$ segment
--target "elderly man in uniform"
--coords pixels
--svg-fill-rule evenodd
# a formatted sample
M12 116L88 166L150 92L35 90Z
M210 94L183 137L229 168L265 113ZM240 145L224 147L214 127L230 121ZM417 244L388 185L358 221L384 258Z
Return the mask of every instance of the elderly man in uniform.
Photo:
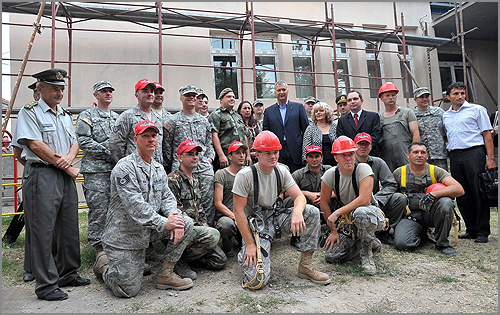
M167 184L168 180L167 175L162 165L153 158L154 152L157 146L159 129L150 121L145 120L138 123L134 128L136 148L132 153L119 161L111 172L111 202L108 210L106 226L101 240L106 254L104 263L100 265L99 272L107 286L111 289L115 296L129 298L137 295L141 287L144 269L145 253L149 243L161 240L167 243L165 253L162 258L156 281L156 288L180 290L189 289L194 285L190 278L180 278L174 271L174 267L187 245L191 242L193 229L193 221L177 209L175 198Z
M192 242L188 245L176 267L175 272L181 276L190 278L194 281L197 277L197 273L189 268L188 263L192 262L204 268L215 270L223 269L227 260L226 256L218 244L220 238L220 234L218 230L207 225L206 218L202 205L202 196L199 182L193 171L198 165L199 157L202 147L197 145L193 140L187 139L180 144L176 151L179 162L179 168L168 175L169 181L168 185L176 198L178 208L191 217L194 223Z
M373 194L383 212L389 220L390 228L394 229L405 213L406 205L406 199L404 195L397 192L398 186L394 177L384 160L378 157L373 157L369 155L372 148L372 139L370 135L364 132L356 135L354 141L358 149L356 152L356 161L359 163L367 163L371 168L374 174ZM375 234L380 241L386 244L393 245L395 244L393 235L389 233L389 229L385 231L376 232Z
M259 163L243 169L236 175L233 190L234 212L238 229L243 237L244 243L238 255L238 262L244 269L244 287L252 290L261 288L267 284L270 277L271 267L271 244L275 235L282 232L290 232L296 236L301 236L301 241L298 245L301 256L298 268L298 278L308 279L314 283L325 285L331 283L328 275L316 269L312 262L312 255L317 248L320 229L320 216L319 211L316 207L306 204L306 200L286 167L278 163L279 153L282 147L279 138L273 133L269 131L262 131L255 139L253 147L257 152ZM283 208L281 196L285 191L294 201L293 208Z
M217 154L215 165L214 164L215 170L229 166L228 155L228 149L230 144L235 141L239 141L243 143L248 147L247 129L246 128L242 118L233 108L235 104L235 96L231 88L225 88L219 93L219 98L221 106L210 115L209 120L211 126L213 146ZM248 150L246 160L249 166L252 163L249 150Z
M316 97L310 96L304 99L304 108L306 111L307 116L310 123L312 122L311 116L312 110L314 105L320 101L315 98Z
M198 89L197 91L196 102L196 112L203 116L204 117L208 120L209 115L208 108L209 99L207 95L204 93L202 89Z
M137 123L144 120L152 121L156 126L162 126L164 118L157 112L151 109L155 98L156 84L148 79L140 79L135 86L135 96L138 102L137 106L128 109L121 114L117 120L110 136L110 150L115 163L120 159L132 153L136 147L134 140L134 128ZM163 164L162 143L163 133L161 129L158 135L158 146L153 156L157 162Z
M393 172L398 184L398 189L406 195L411 213L400 221L396 227L394 235L397 249L403 250L417 248L422 242L422 236L427 231L427 227L434 227L435 247L439 251L446 255L454 255L456 250L449 245L448 237L453 223L455 205L452 199L464 195L464 189L445 169L427 163L428 157L426 146L423 142L413 142L408 148L409 164L398 168ZM439 182L447 186L441 189L429 191L428 187Z
M346 115L350 113L350 109L347 103L347 95L343 94L341 95L340 95L336 98L335 102L337 105L337 113L339 117Z
M111 110L110 106L113 99L113 93L115 89L109 81L98 81L93 86L93 95L96 99L97 105L80 113L77 119L76 126L76 132L79 145L83 152L80 171L84 177L83 189L88 208L88 234L87 238L89 242L96 250L96 260L94 264L94 274L99 267L97 263L104 254L101 242L102 233L106 223L106 215L110 200L110 179L111 171L114 165L111 155L109 143L109 138L116 121L119 115Z
M38 298L50 301L63 300L69 296L59 287L88 285L91 280L81 278L76 271L81 265L78 224L78 197L74 179L78 176L80 170L72 166L79 149L70 114L58 105L63 101L66 71L62 69L49 69L33 75L37 80L36 87L41 96L40 100L28 103L19 112L16 132L17 140L26 154L26 161L23 177L23 196L26 224L30 234L31 270L36 280L35 292Z
M421 87L414 90L414 100L418 106L413 109L417 120L421 141L425 143L428 149L429 163L438 166L444 170L448 170L447 158L448 154L446 147L446 136L443 125L442 118L445 111L439 107L430 106L430 93L427 87Z
M321 209L331 231L325 242L325 260L329 263L349 261L360 254L361 259L361 267L366 274L372 275L376 273L376 267L373 258L373 252L381 251L381 243L375 236L375 232L383 230L386 225L386 221L383 213L377 206L377 202L372 194L374 179L374 174L370 166L365 163L355 164L355 153L358 149L354 141L346 136L341 136L334 141L332 152L338 165L325 172L322 178L321 197ZM333 193L344 205L332 212L328 202ZM341 218L342 225L336 220Z

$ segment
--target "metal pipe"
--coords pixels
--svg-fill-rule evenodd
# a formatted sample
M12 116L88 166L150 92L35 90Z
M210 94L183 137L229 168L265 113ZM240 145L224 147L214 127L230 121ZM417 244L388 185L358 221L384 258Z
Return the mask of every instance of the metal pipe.
M406 97L406 103L408 108L409 106L409 90L408 73L408 69L406 63L407 62L406 55L406 48L405 37L404 18L404 14L405 13L401 12L401 24L402 36L403 56L403 61L405 72L405 77Z
M463 69L463 73L464 83L466 87L466 100L469 101L469 87L467 81L467 70L466 66L465 49L463 22L462 3L459 4L460 25L461 51L462 55Z
M158 81L161 85L162 83L162 69L163 65L162 50L162 22L162 2L158 2L156 3L158 15L158 31L159 39L158 37L159 43L159 50L158 54L159 54L158 60L159 66L159 77Z
M256 75L255 54L255 36L254 21L254 17L253 2L251 2L250 5L250 13L251 19L250 23L251 27L252 50L252 61L253 79L254 85L253 83L253 88L254 100L258 99L257 98L257 94Z
M336 97L339 95L338 82L338 68L337 64L336 45L335 31L334 16L334 8L332 3L331 6L331 28L332 28L331 32L333 49L334 65L334 69L333 69L335 89Z
M55 58L55 19L57 11L55 2L52 2L52 15L51 19L52 23L51 28L51 68L54 68L55 64L54 62Z

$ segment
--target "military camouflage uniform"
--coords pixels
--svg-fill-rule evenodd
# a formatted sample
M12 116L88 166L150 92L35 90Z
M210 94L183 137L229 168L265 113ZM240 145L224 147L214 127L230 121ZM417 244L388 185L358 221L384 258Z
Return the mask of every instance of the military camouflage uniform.
M200 189L202 193L202 202L208 225L213 227L215 214L215 209L213 201L214 191L214 183L213 181L214 173L212 165L208 159L214 160L215 153L213 147L210 126L207 120L201 115L197 113L191 116L185 114L182 110L175 114L166 118L163 127L164 136L163 139L163 155L166 170L171 169L173 172L179 168L179 162L176 154L176 150L180 143L188 139L195 141L197 145L201 146L203 150L199 154L199 161L198 166L194 169L193 174L197 176L200 183Z
M77 139L80 147L83 151L83 157L81 161L81 172L84 177L83 189L88 208L88 240L91 246L96 246L100 245L101 236L106 222L106 215L110 199L110 177L111 171L114 165L109 148L109 137L119 115L112 111L108 114L98 107L95 107L84 111L77 117L76 126Z
M215 131L218 135L220 142L221 147L227 158L228 156L228 149L231 143L235 141L240 141L246 145L245 136L248 136L248 132L244 122L241 116L234 110L230 111L226 108L221 106L213 112L209 117L211 131Z
M136 145L134 141L134 129L136 124L144 120L150 120L159 128L158 139L158 146L153 155L155 160L163 165L162 146L163 130L159 127L163 124L164 120L156 111L152 110L151 113L151 119L140 109L139 105L136 105L135 107L128 109L121 114L117 120L114 127L109 140L112 157L115 163L120 159L132 153L136 149Z
M182 258L189 262L197 261L203 267L209 269L216 270L224 268L227 258L221 248L217 245L220 238L220 234L218 230L207 226L205 213L202 208L202 198L199 182L195 175L192 184L189 178L180 168L168 175L168 185L171 190L177 199L177 207L192 218L195 225L193 229L193 238L191 242L184 251Z
M117 297L128 297L135 296L140 290L144 266L145 251L150 242L161 240L166 243L166 250L162 260L170 262L178 262L185 248L191 241L193 233L193 221L186 215L182 214L185 222L184 235L175 246L170 239L170 230L165 229L167 218L172 212L182 213L177 209L175 198L167 184L167 175L162 165L153 159L151 164L145 163L136 149L132 154L120 160L111 172L111 199L106 222L106 226L102 238L104 249L109 260L109 267L103 272L103 280Z
M436 165L446 170L448 170L447 160L448 154L446 147L445 140L446 134L443 126L442 119L444 112L444 110L438 107L430 106L427 111L421 111L417 108L413 108L417 119L421 141L426 144L428 152L428 163Z

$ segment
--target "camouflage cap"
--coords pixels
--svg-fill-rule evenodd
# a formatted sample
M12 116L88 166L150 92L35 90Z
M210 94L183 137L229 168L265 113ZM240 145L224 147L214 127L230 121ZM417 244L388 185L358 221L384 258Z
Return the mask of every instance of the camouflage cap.
M421 97L422 95L427 94L431 94L427 87L422 87L415 89L413 92L415 98Z
M113 91L115 90L112 85L109 81L101 80L102 81L97 81L93 86L93 91L96 92L102 90L100 89L109 88L113 90Z
M315 97L311 96L308 97L304 99L304 103L312 102L317 103L318 101Z
M32 75L32 77L36 78L38 83L39 82L43 82L55 85L60 85L65 86L66 84L64 80L64 79L67 75L67 71L63 69L56 68L52 68L52 69L45 70L38 73Z
M252 105L254 107L258 105L264 106L264 104L262 100L258 99L254 101Z
M182 87L179 90L180 95L182 96L189 93L192 93L199 94L197 93L198 89L193 85L186 85Z
M231 92L232 93L234 93L232 89L228 87L228 88L223 89L220 93L218 98L219 100L221 99L227 94Z

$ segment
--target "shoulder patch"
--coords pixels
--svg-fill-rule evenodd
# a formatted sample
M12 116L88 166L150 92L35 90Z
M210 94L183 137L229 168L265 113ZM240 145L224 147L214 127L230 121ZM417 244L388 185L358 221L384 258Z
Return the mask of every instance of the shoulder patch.
M118 178L118 184L121 186L125 186L130 182L130 178L128 174L121 178Z
M88 125L92 127L92 121L86 117L83 117L81 120L88 124Z
M171 127L171 125L169 123L165 122L163 126L167 131L170 131Z
M37 101L32 101L24 105L25 108L30 109L35 106L39 104L38 103Z

